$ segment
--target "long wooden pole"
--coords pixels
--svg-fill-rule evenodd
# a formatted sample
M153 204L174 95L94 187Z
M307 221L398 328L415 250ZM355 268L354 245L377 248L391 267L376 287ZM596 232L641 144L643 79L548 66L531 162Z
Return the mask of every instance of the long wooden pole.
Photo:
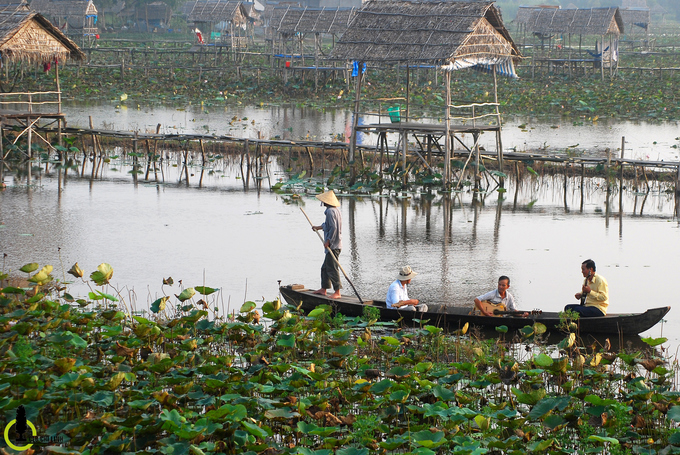
M358 293L355 287L342 266L339 262L337 258L329 246L326 246L323 238L319 232L315 231L317 235L321 241L324 245L328 252L339 267L348 283L349 283L358 299L363 304L364 302ZM312 227L314 226L309 217L306 213L302 207L300 209L306 218L309 223Z

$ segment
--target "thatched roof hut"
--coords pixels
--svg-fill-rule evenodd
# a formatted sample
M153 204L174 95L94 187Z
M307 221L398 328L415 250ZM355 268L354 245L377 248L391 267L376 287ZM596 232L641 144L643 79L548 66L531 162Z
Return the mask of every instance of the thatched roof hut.
M147 24L147 30L157 27L164 27L168 25L172 17L172 10L166 2L158 1L135 7L135 12L134 17L137 24Z
M514 75L513 60L520 58L520 53L504 25L499 11L492 1L466 2L462 1L436 2L424 2L370 1L358 12L336 45L331 54L332 58L346 60L425 63L439 65L451 70L479 65L506 65Z
M187 3L187 21L195 23L209 23L228 22L236 26L243 26L248 22L246 10L242 2L238 1L219 0L213 1L198 1Z
M98 12L92 0L60 0L56 1L48 0L33 0L30 5L32 9L45 16L60 29L66 32L70 31L81 32L85 35L93 35L97 33L97 18Z
M75 43L67 37L42 15L32 11L15 11L9 12L0 10L0 50L3 60L39 63L56 59L63 61L67 59L84 60L85 56Z
M625 8L620 10L623 22L625 26L629 26L631 27L636 26L645 30L648 30L651 20L651 16L649 8Z
M600 36L609 35L618 36L624 33L624 23L618 7L607 7L603 8L559 9L533 9L525 24L529 32L547 34L556 33L589 36Z
M344 33L356 12L356 8L312 8L306 7L302 8L289 5L287 6L274 8L269 24L272 29L281 34L287 36L299 33L312 33L338 35Z
M525 24L529 21L534 10L547 9L553 10L554 9L559 9L559 6L547 5L538 5L536 6L519 6L514 22L521 24Z

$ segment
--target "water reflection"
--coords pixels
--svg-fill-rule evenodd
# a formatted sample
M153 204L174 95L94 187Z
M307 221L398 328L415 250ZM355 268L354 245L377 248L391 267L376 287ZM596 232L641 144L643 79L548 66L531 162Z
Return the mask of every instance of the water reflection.
M303 206L314 222L321 222L324 211L303 187L297 188L300 198L268 191L286 163L286 156L262 155L262 162L239 154L203 161L201 154L162 152L162 158L151 167L120 152L117 159L90 159L74 168L48 166L32 176L13 173L14 184L0 194L0 252L7 254L3 268L15 271L27 261L54 264L56 278L66 279L65 271L77 260L89 275L101 261L111 263L115 271L113 285L125 299L132 299L140 309L165 293L179 293L179 288L161 289L162 279L171 276L189 286L205 285L220 288L225 308L238 308L244 299L272 299L277 293L277 281L317 286L323 251L298 208ZM382 298L400 266L408 264L420 273L411 285L410 294L426 302L469 305L475 297L493 288L500 274L512 277L512 290L521 308L556 310L571 302L581 283L580 262L592 257L610 284L612 312L635 312L673 302L680 243L674 192L665 183L651 182L651 192L642 194L625 188L635 188L631 180L609 188L602 179L582 179L580 175L508 177L505 191L440 193L436 191L341 197L347 250L342 263L363 298ZM680 322L671 310L668 323L675 328ZM612 217L619 223L615 229L609 228ZM657 337L662 327L651 329ZM90 289L80 286L85 296Z

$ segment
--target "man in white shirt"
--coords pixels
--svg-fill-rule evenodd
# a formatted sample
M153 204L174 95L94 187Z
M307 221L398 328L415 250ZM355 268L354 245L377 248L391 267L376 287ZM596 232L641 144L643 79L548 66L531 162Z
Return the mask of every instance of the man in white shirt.
M510 286L510 278L504 275L498 279L498 284L497 289L495 289L474 299L475 307L479 311L486 316L496 316L492 313L486 311L482 304L483 301L487 301L493 304L502 304L506 309L502 311L512 311L514 312L519 311L516 307L514 298L508 290ZM529 313L524 313L522 316L526 317Z
M419 304L419 300L415 299L411 299L408 297L407 286L412 281L410 280L418 274L412 270L410 266L404 266L401 269L396 280L392 283L388 289L386 300L387 308L398 309L404 311L418 311L425 312L429 309L426 304Z

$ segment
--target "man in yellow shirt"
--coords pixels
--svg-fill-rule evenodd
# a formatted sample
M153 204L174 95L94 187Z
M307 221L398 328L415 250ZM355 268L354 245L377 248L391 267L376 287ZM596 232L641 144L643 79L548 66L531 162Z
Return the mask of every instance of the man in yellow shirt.
M590 317L605 316L609 305L608 294L608 286L607 282L603 277L596 273L596 266L593 260L589 259L582 263L581 267L582 273L585 279L581 292L575 294L576 300L581 300L581 304L575 304L565 305L564 311L570 310L578 313L583 317Z

